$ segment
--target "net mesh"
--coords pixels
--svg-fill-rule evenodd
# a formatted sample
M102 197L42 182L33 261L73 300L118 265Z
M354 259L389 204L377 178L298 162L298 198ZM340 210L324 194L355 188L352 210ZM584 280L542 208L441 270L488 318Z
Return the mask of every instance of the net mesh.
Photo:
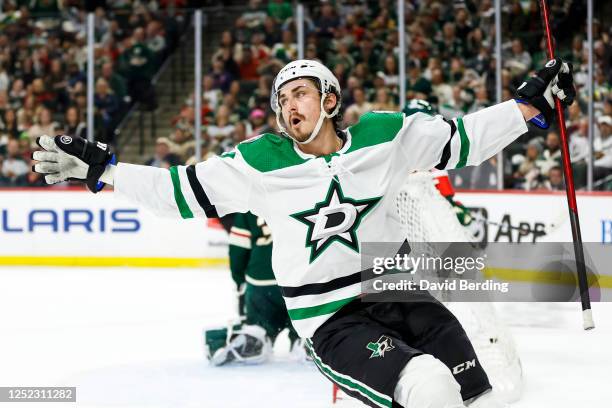
M479 359L485 369L494 388L501 397L508 402L516 401L520 396L522 389L522 369L512 335L496 316L495 309L491 303L474 303L444 302L459 319L473 344ZM435 186L437 181L430 172L412 173L398 195L396 203L404 235L409 242L431 248L426 242L470 242L475 241L468 229L460 224L452 206L439 192Z

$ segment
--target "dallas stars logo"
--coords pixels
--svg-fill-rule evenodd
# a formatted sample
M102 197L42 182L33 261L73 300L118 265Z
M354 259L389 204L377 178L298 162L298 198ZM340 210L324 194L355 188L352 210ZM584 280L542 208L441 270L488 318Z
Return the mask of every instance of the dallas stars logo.
M393 350L395 348L392 343L392 341L388 336L382 335L377 342L369 342L366 347L369 350L373 352L369 358L385 357L385 352Z
M311 249L310 264L326 249L335 241L339 242L359 253L359 246L356 231L365 215L377 204L381 197L359 200L352 199L344 196L340 184L334 179L331 183L325 199L315 205L314 209L292 214L292 217L308 226L306 244Z

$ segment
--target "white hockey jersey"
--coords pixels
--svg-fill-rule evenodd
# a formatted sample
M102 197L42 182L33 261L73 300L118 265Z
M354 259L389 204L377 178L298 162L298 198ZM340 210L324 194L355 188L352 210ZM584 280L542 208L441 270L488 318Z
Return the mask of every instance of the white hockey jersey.
M527 130L526 122L513 100L452 120L420 113L406 117L403 113L375 112L364 114L358 123L345 131L346 141L341 150L329 155L318 157L301 152L290 139L269 134L239 144L234 151L192 166L181 166L165 169L119 163L115 173L115 194L126 197L160 214L188 218L199 216L221 216L229 213L250 211L263 217L271 228L274 237L273 268L294 326L301 337L311 337L317 328L342 307L360 295L360 247L363 242L398 242L403 240L395 207L395 197L407 174L415 170L449 169L478 164L494 155Z

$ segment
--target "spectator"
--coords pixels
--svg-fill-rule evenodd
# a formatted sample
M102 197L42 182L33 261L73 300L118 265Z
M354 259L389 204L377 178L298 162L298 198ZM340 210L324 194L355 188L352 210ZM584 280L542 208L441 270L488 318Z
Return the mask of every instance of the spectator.
M114 71L114 66L112 62L107 62L102 65L101 73L101 77L105 79L109 85L115 95L120 102L124 102L127 95L127 85L125 79L121 75Z
M427 100L432 92L431 83L421 75L421 65L419 60L415 59L411 59L408 63L407 87L406 85L408 99L420 99Z
M112 133L114 130L114 119L119 107L119 101L109 88L108 83L104 78L99 78L96 82L96 87L94 97L94 105L96 109L96 113L101 122L103 128L102 133L100 136L102 141L107 142L112 140Z
M7 157L3 160L0 175L0 183L13 186L18 185L23 185L25 182L24 177L29 171L29 167L21 155L19 143L13 139L8 141L7 146Z
M340 26L340 21L331 3L327 2L321 5L320 14L319 18L315 20L315 28L318 37L322 39L326 43L332 40L335 36L336 29Z
M17 117L15 111L12 109L8 109L4 112L4 116L2 121L0 121L0 139L4 138L9 139L17 139L19 136L19 132L17 124Z
M252 110L249 116L249 125L247 128L247 133L246 138L248 139L264 133L268 133L270 130L266 123L266 117L265 112L261 109L257 108Z
M47 90L45 83L42 78L35 78L32 82L32 94L34 98L37 105L43 104L48 107L49 107L55 99L53 94Z
M182 162L186 161L190 155L189 153L191 149L195 149L195 140L193 136L193 128L189 126L181 125L177 125L174 130L170 138L173 144L172 149L180 158Z
M227 30L221 33L221 38L219 47L212 57L213 62L217 59L221 58L224 62L224 69L229 71L233 76L237 76L238 72L233 65L242 60L243 54L243 45L235 40L231 31Z
M281 22L293 16L293 9L291 3L283 0L271 0L268 4L268 15L273 18L278 22Z
M252 52L253 58L260 62L265 61L269 58L271 54L271 50L265 43L265 36L262 32L257 32L252 35L251 40L251 46L250 48Z
M239 68L240 78L241 80L250 81L257 81L260 75L258 71L259 63L258 59L253 58L252 50L249 48L245 48L243 51L242 60L238 63Z
M214 79L212 75L205 75L203 79L203 98L207 103L212 110L216 110L218 106L222 96L220 90L215 87L215 83Z
M75 106L71 106L66 110L65 117L65 122L63 128L63 134L68 135L74 137L87 138L87 131L85 122L81 120L81 115L79 109Z
M18 110L23 104L24 100L26 96L26 91L24 87L24 83L21 78L17 78L11 83L11 88L9 94L9 103L13 109Z
M539 179L542 172L540 166L542 147L540 143L536 138L527 144L525 156L517 156L512 160L519 165L518 168L514 174L514 178L519 182L514 186L518 188L523 188L526 190L531 190L538 187L539 183L538 179Z
M231 112L226 105L221 105L217 111L215 119L214 124L208 127L207 131L212 140L218 143L222 140L230 136L234 130L234 126L230 122L230 116Z
M146 28L146 44L149 50L150 50L159 58L156 58L158 62L161 58L162 54L166 47L166 40L164 31L163 26L158 20L152 20L147 23Z
M153 110L156 106L156 102L154 89L151 85L151 81L154 71L155 55L147 46L145 42L145 33L143 27L139 27L135 29L130 41L129 48L126 49L120 58L122 69L128 82L128 91L132 100L142 103L146 110Z
M247 104L250 109L257 107L264 110L268 109L270 102L270 97L272 77L268 76L261 76L258 81L258 86L253 92L249 99Z
M368 112L373 110L373 105L366 100L364 89L360 87L353 89L353 97L354 103L347 107L344 115L345 119L345 124L349 126L358 122L359 117Z
M576 126L573 126L572 132L570 135L569 144L569 148L571 160L572 163L581 163L585 161L589 154L588 129L588 118L584 118L579 120ZM568 133L570 130L568 127Z
M395 57L393 55L389 55L385 57L383 70L377 72L377 75L383 78L385 86L391 90L397 92L399 85L399 80L398 69ZM409 77L408 82L410 83L413 78Z
M512 40L511 50L508 56L506 57L504 65L510 71L513 76L521 76L525 74L531 68L532 60L531 55L524 49L523 44L521 40L517 38Z
M37 148L36 139L41 136L44 135L54 136L59 128L58 123L53 121L52 117L52 113L49 108L44 107L40 107L37 112L36 119L37 117L36 123L27 130L27 134L30 141L30 146L33 148Z
M539 163L541 170L543 175L548 176L549 169L561 163L561 154L559 134L555 131L549 131L546 137L546 146L544 150L542 155L542 159Z
M373 110L382 111L395 111L399 108L393 101L391 97L387 88L386 87L382 87L376 90L376 96L375 100L373 104Z
M271 48L277 43L281 41L281 34L280 27L277 25L272 17L267 17L264 21L263 29L264 37L264 41L265 45Z
M55 109L62 111L66 107L69 101L69 95L67 90L68 82L61 59L57 58L50 61L50 71L45 81L50 87L56 103Z
M289 30L284 30L282 33L281 42L275 44L272 48L272 56L284 62L288 62L297 58L297 45L294 41L293 36L293 32Z
M10 80L9 81L9 76L6 70L4 63L0 62L0 92L8 91Z
M247 27L252 30L258 28L263 25L267 15L265 10L261 3L261 0L249 0L247 8L244 10L239 18L236 22L241 21Z
M436 68L432 70L431 84L432 86L432 94L437 97L438 101L440 105L452 103L453 97L453 88L445 80L443 76L443 72L441 68Z
M553 166L549 171L548 180L544 180L543 187L552 191L565 191L565 187L562 168L558 166Z
M219 89L223 92L227 92L234 77L225 69L224 62L222 57L219 57L214 60L211 68L210 75L214 81L214 88Z
M330 60L330 68L334 69L337 64L343 64L346 70L352 70L355 65L355 61L353 57L349 54L349 41L344 39L336 42L336 51L334 55ZM390 71L396 75L397 73L397 69ZM393 64L395 64L395 60L393 57Z
M146 165L155 167L164 168L169 168L181 164L180 158L175 154L171 152L172 143L166 138L161 137L156 140L154 156L145 162Z
M598 120L599 133L600 133L599 137L595 139L594 144L595 159L594 166L594 176L597 180L607 176L612 173L612 116L600 116Z

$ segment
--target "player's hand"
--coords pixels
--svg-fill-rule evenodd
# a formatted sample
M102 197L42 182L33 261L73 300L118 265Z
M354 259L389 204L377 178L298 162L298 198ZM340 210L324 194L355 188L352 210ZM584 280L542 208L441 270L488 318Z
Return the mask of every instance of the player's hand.
M90 191L96 193L102 189L105 184L99 181L107 165L115 162L115 157L110 151L106 144L90 142L82 138L63 135L52 137L45 135L37 138L37 143L44 150L33 152L32 159L39 162L33 166L33 171L45 175L45 180L49 185L69 180L79 180L85 182Z
M558 58L547 62L544 68L538 71L536 75L527 80L522 83L517 92L519 98L537 108L542 113L531 120L537 126L545 129L549 127L553 120L554 116L555 102L553 96L556 96L564 106L569 106L573 101L575 97L575 90L573 82L573 68L571 63L567 63Z

